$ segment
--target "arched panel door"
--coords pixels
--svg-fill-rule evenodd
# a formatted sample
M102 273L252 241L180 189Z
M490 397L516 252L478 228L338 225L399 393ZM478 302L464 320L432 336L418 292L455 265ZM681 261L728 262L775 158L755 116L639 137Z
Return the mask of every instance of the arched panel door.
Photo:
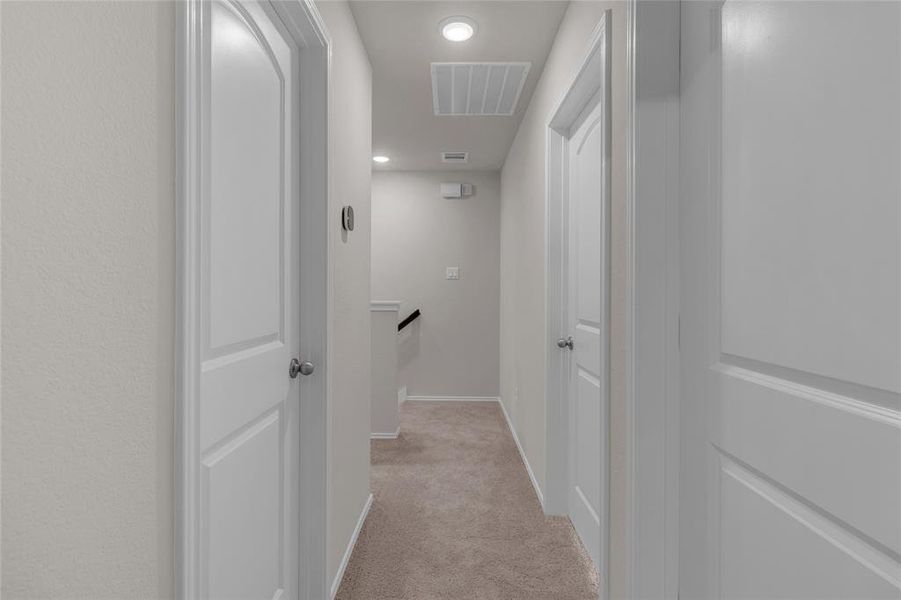
M872 2L727 2L682 3L681 298L682 423L680 557L680 598L865 599L901 598L901 139L901 4Z
M279 18L266 3L217 1L203 4L210 48L204 48L208 121L203 123L201 181L199 343L200 363L198 432L200 465L199 540L200 593L202 598L262 598L295 599L298 594L299 381L289 375L289 364L299 353L299 257L298 49Z

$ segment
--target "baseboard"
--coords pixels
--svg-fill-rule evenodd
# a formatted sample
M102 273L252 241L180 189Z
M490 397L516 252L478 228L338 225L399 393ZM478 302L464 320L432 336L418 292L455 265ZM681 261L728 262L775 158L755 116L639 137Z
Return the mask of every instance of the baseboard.
M544 497L536 478L518 437L516 430L510 417L506 410L503 402L498 399L500 407L517 448L539 502L544 511Z
M373 501L373 495L370 494L363 508L342 559L337 573L331 587L330 594L330 598L334 599L340 587L342 581L351 556L363 526L368 515Z
M464 396L408 396L406 400L411 401L449 402L499 402L499 397L486 397Z
M371 433L371 439L376 440L393 440L399 438L400 428L398 428L396 432L390 433Z

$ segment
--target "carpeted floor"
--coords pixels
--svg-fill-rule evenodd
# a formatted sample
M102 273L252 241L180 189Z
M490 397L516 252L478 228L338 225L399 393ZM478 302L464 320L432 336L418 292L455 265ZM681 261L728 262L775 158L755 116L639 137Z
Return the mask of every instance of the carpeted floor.
M598 581L595 569L567 519L544 516L500 409L496 403L432 402L407 402L402 406L400 439L372 441L372 483L374 501L336 597L341 600L458 600L575 600L596 598Z

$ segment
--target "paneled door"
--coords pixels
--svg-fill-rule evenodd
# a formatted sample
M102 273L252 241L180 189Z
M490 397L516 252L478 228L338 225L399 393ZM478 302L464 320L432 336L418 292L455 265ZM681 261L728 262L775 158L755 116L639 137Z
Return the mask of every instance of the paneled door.
M602 363L602 328L607 321L602 312L604 256L602 250L606 196L605 133L601 96L599 91L575 120L568 143L567 156L569 167L568 187L569 223L568 296L570 337L564 340L570 351L568 392L569 420L569 469L568 510L573 526L596 565L600 565L602 495L601 482L602 462L607 460L602 442L603 404L605 398Z
M209 30L209 117L201 144L207 142L201 198L200 300L199 304L201 373L199 384L200 494L199 535L200 597L214 599L296 599L298 594L299 487L299 368L290 364L299 354L299 218L298 47L268 3L216 1L202 5Z
M681 403L680 598L829 599L901 598L901 221L901 2L682 2L681 193Z

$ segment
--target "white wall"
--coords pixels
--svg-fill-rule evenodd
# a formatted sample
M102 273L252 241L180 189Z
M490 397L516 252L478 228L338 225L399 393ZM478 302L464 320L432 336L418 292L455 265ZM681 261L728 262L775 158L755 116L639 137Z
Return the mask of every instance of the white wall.
M374 304L371 313L372 382L371 403L371 433L381 436L394 435L399 431L398 362L397 325L399 321L397 305L384 303L380 305Z
M625 409L625 313L627 285L625 277L627 263L626 238L626 182L625 167L627 130L626 3L605 1L588 2L574 1L568 7L542 75L501 172L501 395L540 486L544 488L546 477L545 331L546 301L544 265L545 209L545 150L547 121L574 77L586 53L589 38L606 8L613 10L608 32L612 38L612 192L611 403L611 543L617 551L611 552L611 597L624 597L623 565L628 556L625 531L626 489L624 474L627 448Z
M2 297L3 410L2 433L2 594L4 598L73 599L166 598L172 595L174 247L174 52L175 4L159 2L2 2Z
M402 300L401 319L418 307L423 315L399 336L400 385L406 385L409 396L497 396L499 391L499 278L500 184L498 174L493 172L377 172L373 175L372 198L372 270L373 300ZM438 185L442 182L465 182L474 184L474 196L459 199L443 199ZM460 268L460 280L445 280L448 265Z
M167 598L173 595L173 530L175 103L175 4L162 2L2 2L2 297L3 410L2 433L2 593L4 598ZM330 265L332 290L331 389L330 573L335 573L369 490L369 321L370 67L346 3L326 2L319 5L333 39L332 92L345 100L334 103L331 127L332 176ZM358 228L346 238L340 233L339 209L345 202L355 205Z
M328 560L330 581L335 576L362 509L369 496L370 381L371 373L370 338L370 200L371 178L371 68L347 2L324 1L317 3L332 40L330 128L330 264L332 301L329 378L330 393L329 556ZM355 231L348 233L342 231L340 222L341 206L351 204L355 211Z

